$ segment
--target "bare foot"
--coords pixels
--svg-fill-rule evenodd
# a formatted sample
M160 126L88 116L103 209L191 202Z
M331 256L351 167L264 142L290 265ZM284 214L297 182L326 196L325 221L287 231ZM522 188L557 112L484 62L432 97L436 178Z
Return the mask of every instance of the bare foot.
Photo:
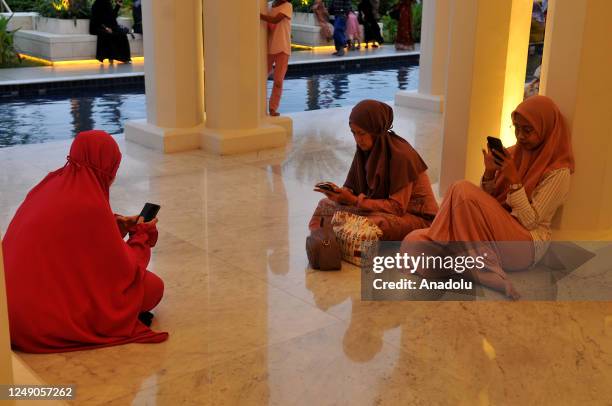
M505 283L505 292L506 296L510 298L511 300L515 301L520 300L521 296L517 290L514 287L511 282L507 281Z

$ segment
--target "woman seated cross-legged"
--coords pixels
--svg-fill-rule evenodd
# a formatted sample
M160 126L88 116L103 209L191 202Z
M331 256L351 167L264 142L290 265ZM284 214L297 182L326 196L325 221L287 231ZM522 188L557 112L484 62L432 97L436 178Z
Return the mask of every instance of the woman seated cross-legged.
M519 294L508 280L506 272L526 269L539 261L546 252L551 235L551 221L558 208L565 200L569 191L571 174L574 170L574 162L569 131L558 108L550 98L543 96L534 96L522 102L512 114L517 144L505 150L505 155L493 150L483 151L485 168L480 188L467 181L460 181L450 187L441 206L440 211L430 228L414 231L405 237L401 250L406 253L414 251L419 246L434 250L449 242L459 242L469 249L480 249L487 253L486 266L479 270L466 271L464 275L492 288L503 292L512 299L519 299ZM455 275L455 270L428 270L420 268L417 272L426 277L440 277Z
M357 145L353 161L343 188L332 184L333 192L318 188L314 190L325 194L327 198L321 200L309 224L311 230L320 226L322 216L330 221L335 211L346 211L365 216L380 228L383 240L399 241L412 230L428 227L436 214L438 208L427 173L427 166L419 155L409 143L391 130L393 122L393 109L385 103L372 100L364 100L355 106L350 115L349 124Z
M49 174L31 190L11 221L3 241L5 273L11 342L15 349L26 352L41 353L73 351L129 343L157 343L167 339L168 334L149 330L151 314L147 312L154 308L162 299L164 284L160 278L146 269L158 236L156 226L157 218L147 223L137 216L129 217L114 215L109 204L109 189L114 180L121 161L121 155L118 145L110 135L101 131L88 131L77 135L71 146L67 163L61 168ZM129 232L129 240L123 240Z

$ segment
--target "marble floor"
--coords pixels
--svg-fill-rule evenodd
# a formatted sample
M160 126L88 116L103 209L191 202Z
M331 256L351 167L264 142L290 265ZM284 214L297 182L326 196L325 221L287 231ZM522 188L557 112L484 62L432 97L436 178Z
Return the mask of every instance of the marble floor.
M159 240L149 267L166 281L166 296L155 311L154 329L171 332L166 343L150 345L135 344L92 351L45 355L18 354L43 381L52 384L77 384L77 405L529 405L612 405L612 302L361 302L359 269L345 264L341 272L319 272L308 269L304 245L309 217L320 196L311 189L316 180L343 181L355 148L347 126L348 108L293 114L295 134L287 148L230 157L216 157L199 150L165 156L118 138L124 159L111 193L112 207L118 213L137 213L145 201L160 202ZM70 142L56 142L0 149L0 229L4 231L26 192L49 171L63 165ZM395 130L412 142L430 165L430 177L436 182L439 172L441 118L437 114L398 108Z

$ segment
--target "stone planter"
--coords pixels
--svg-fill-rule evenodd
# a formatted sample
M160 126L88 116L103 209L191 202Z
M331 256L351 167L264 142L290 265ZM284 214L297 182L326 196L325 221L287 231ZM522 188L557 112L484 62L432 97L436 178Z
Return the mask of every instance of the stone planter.
M13 31L17 29L29 30L33 30L33 19L37 17L38 13L15 12L17 13L0 13L3 17L7 18L12 17L7 28L9 31Z
M296 12L293 16L292 23L292 43L299 45L310 46L330 45L320 37L320 28L313 13Z
M37 31L61 35L80 35L89 34L89 19L62 19L43 17L38 16L34 20L34 30Z

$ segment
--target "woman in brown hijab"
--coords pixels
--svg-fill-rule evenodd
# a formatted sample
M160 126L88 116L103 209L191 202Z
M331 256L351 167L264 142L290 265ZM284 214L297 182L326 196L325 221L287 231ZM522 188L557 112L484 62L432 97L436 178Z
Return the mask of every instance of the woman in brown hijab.
M381 102L365 99L354 107L349 118L349 124L357 145L355 155L343 188L332 184L334 192L318 189L314 190L325 194L327 198L321 200L309 224L311 230L319 226L321 217L331 218L336 211L347 211L367 217L383 231L382 240L400 240L407 234L413 230L430 226L438 208L427 173L427 166L411 145L392 131L393 111L391 107Z

